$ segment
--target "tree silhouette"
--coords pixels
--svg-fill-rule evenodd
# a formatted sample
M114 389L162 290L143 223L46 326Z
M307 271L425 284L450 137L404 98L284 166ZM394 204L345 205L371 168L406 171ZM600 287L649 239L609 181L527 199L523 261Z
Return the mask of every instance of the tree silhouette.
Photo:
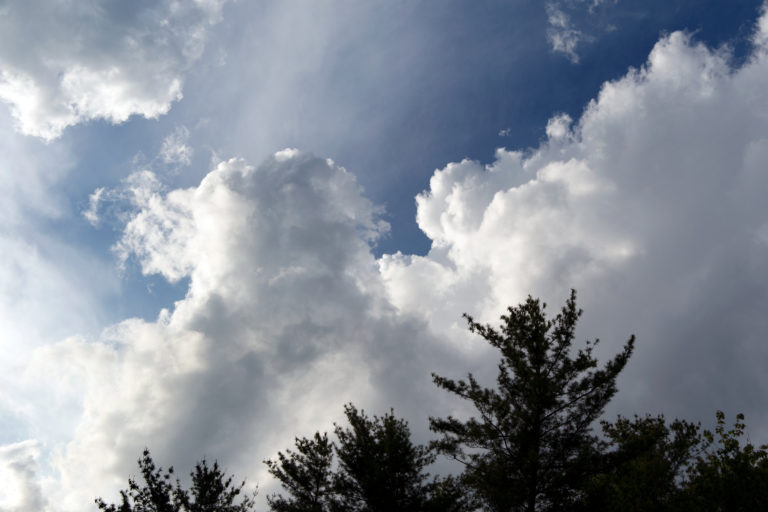
M338 439L337 452L340 469L336 476L336 487L341 499L352 510L382 512L391 510L408 511L419 511L427 500L425 483L428 476L423 469L434 461L434 457L425 446L413 445L410 439L410 431L405 421L395 417L393 411L381 417L368 418L363 411L358 411L351 403L345 406L345 414L351 427L346 428L336 425L334 430Z
M165 471L155 465L147 448L138 462L144 485L129 477L129 488L121 491L121 504L107 504L101 497L95 500L99 510L107 512L250 512L255 505L255 492L250 495L243 495L244 481L238 485L233 485L233 478L225 475L216 462L210 468L205 459L196 464L194 471L190 474L192 485L189 490L183 488L179 480L171 481L174 471L172 467Z
M715 432L701 431L700 425L677 419L668 424L663 415L620 417L614 422L601 421L603 437L594 435L593 425L617 390L615 381L633 353L634 335L617 355L600 368L592 350L598 342L587 341L584 348L573 350L575 326L582 313L577 307L574 290L559 314L547 320L544 303L529 296L523 304L509 308L498 329L478 323L465 314L470 330L502 352L495 389L482 387L473 375L456 381L433 374L435 385L471 402L477 415L466 420L454 418L430 418L430 428L440 436L428 446L413 444L407 421L396 417L393 410L381 416L370 417L350 403L344 406L347 425L334 425L335 442L325 433L295 440L295 449L277 453L277 459L264 461L285 492L266 497L273 512L468 512L480 509L494 512L591 511L715 512L763 510L768 502L768 445L755 446L745 437L744 415L738 415L732 428L726 427L724 414L718 410ZM173 468L163 471L145 450L138 463L143 483L130 477L119 504L108 504L98 497L95 504L104 512L251 512L255 505L255 494L243 494L245 481L236 486L215 461L211 467L204 459L192 471L188 490L174 477ZM464 464L461 477L431 477L426 470L440 452Z
M296 451L287 450L285 454L278 452L278 461L266 460L269 473L279 480L290 496L286 497L277 494L266 497L271 510L278 512L324 512L340 509L335 504L335 495L333 489L333 445L328 439L327 434L316 433L313 439L295 438Z
M350 403L344 409L349 426L335 425L334 431L338 443L329 442L326 434L315 434L313 439L297 438L295 451L278 452L278 460L266 460L269 472L279 480L287 496L275 494L267 498L271 510L279 512L462 512L470 510L471 503L454 478L430 478L424 469L434 461L434 455L427 447L412 444L408 424L390 412L382 416L369 417ZM338 460L334 470L334 454Z
M606 421L601 422L605 439L599 472L586 485L586 500L579 509L592 512L624 510L638 512L661 512L677 510L680 502L680 485L700 450L701 440L700 425L677 419L668 424L663 415L654 417L649 415L642 417L636 415L631 419L619 416L614 424Z
M471 332L478 334L501 352L496 389L483 388L470 373L467 380L456 381L433 374L435 385L474 403L478 416L465 421L450 416L443 419L430 417L430 428L443 437L433 442L432 447L464 464L463 479L479 499L484 510L504 512L523 510L529 512L569 508L582 496L581 490L599 454L596 436L592 434L592 426L616 391L616 378L626 364L633 350L634 337L630 338L620 353L599 370L592 351L596 341L571 354L576 323L582 312L577 309L574 290L562 311L552 321L545 318L545 305L529 296L525 303L508 310L499 329L477 323L470 316L465 315Z
M742 442L746 427L743 414L738 414L734 427L726 429L724 412L718 410L716 414L717 421L715 432L707 431L703 433L704 440L702 452L691 466L689 473L689 479L684 488L684 504L679 509L684 510L708 512L764 510L768 501L768 445L755 446L750 441Z

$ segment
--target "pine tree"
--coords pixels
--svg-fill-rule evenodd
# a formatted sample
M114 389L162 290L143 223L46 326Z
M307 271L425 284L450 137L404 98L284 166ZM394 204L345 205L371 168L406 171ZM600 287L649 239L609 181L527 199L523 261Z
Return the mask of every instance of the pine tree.
M326 434L316 433L313 439L295 438L296 451L286 450L285 454L278 452L278 460L265 460L269 473L279 480L284 489L288 491L289 497L276 494L267 497L267 501L272 511L279 512L329 512L337 509L333 487L334 474L332 468L334 452L333 447Z
M619 416L614 423L601 421L604 437L603 455L599 469L586 486L587 497L579 509L591 512L624 510L638 512L670 512L679 510L680 486L700 449L702 439L699 424L677 419L668 424L663 415L641 417L636 414L633 419Z
M297 438L295 451L278 452L278 460L266 460L269 472L279 480L286 495L275 494L266 498L273 512L467 512L475 509L458 481L453 478L430 478L425 469L436 457L427 447L413 444L407 422L394 416L393 410L382 416L370 417L349 403L344 409L349 426L335 425L336 443L330 442L325 434L315 434L314 439Z
M255 492L250 495L242 495L245 481L241 481L239 485L233 485L233 476L226 476L216 460L210 468L204 459L197 463L193 471L190 475L192 484L189 490L183 489L178 482L176 491L177 501L182 505L184 512L251 512L255 504Z
M144 481L143 485L130 477L128 489L121 491L121 504L108 504L101 498L95 499L98 509L107 512L251 512L255 504L255 494L241 496L245 482L233 486L233 477L226 477L216 461L211 468L204 459L197 464L191 475L192 486L190 490L183 488L178 478L173 484L172 478L174 473L172 466L166 472L155 465L148 449L145 449L138 463Z
M393 411L381 417L370 418L349 403L344 409L350 427L346 429L336 424L335 433L338 439L337 452L340 468L336 481L341 500L349 506L348 510L356 510L369 512L410 511L420 511L428 499L427 494L425 467L433 462L434 457L426 447L413 444L410 439L410 431L405 421L395 417Z
M715 432L706 430L702 433L704 439L701 452L689 469L688 479L683 488L684 499L679 510L684 511L720 512L727 511L745 512L759 510L765 510L768 503L768 445L755 446L749 439L743 440L746 430L743 414L738 414L732 428L728 429L725 423L725 414L718 410L716 414L717 421Z
M478 416L464 421L450 416L446 418L430 418L430 428L441 436L431 446L464 464L463 480L473 491L485 510L498 512L560 510L570 507L582 496L580 490L588 476L593 463L599 456L596 437L592 432L592 426L616 391L616 378L625 366L633 350L634 337L630 338L620 353L599 370L592 352L597 342L586 342L586 347L572 353L576 322L583 312L576 307L576 296L574 290L562 311L551 321L545 317L545 304L529 296L525 303L508 310L499 329L477 323L470 316L465 315L471 332L478 334L501 352L496 389L483 388L470 373L467 380L453 380L433 374L435 385L474 403Z

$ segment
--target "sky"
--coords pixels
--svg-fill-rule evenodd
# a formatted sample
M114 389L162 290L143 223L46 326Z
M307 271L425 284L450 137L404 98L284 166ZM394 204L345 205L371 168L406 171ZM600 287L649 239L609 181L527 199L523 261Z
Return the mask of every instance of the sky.
M348 401L374 415L391 409L408 420L417 442L429 440L427 416L468 415L472 410L433 385L430 373L459 378L471 372L487 385L494 383L498 354L467 331L462 312L489 323L530 294L543 299L554 316L574 288L583 311L578 340L601 339L595 354L605 362L635 333L638 342L605 417L647 412L712 424L716 410L745 414L751 439L768 441L768 339L768 6L761 1L477 0L89 0L0 1L0 473L0 512L69 512L95 510L94 497L115 500L146 446L159 464L184 471L205 456L259 488L260 499L277 489L262 461L291 446L295 437L330 430Z

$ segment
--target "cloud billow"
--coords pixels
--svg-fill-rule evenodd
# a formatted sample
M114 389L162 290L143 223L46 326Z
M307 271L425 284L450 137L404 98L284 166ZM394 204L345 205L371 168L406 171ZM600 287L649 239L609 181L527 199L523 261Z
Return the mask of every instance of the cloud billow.
M223 0L197 0L193 2L159 1L91 3L87 2L61 3L35 0L0 4L0 100L8 104L19 132L51 141L60 136L65 127L93 119L103 119L120 124L133 115L155 118L168 112L173 102L181 98L185 75L190 65L201 55L209 26L220 19Z
M207 453L227 462L236 471L258 480L266 479L260 460L292 442L293 435L327 427L342 414L342 404L349 400L377 411L395 405L401 410L419 410L422 393L409 387L416 381L427 391L430 377L417 346L434 343L419 321L399 316L386 300L369 244L388 230L374 206L363 197L354 176L330 161L285 149L256 168L237 158L220 163L197 187L163 192L145 172L133 179L134 212L116 249L125 258L135 258L145 273L159 273L171 281L189 277L188 294L170 311L163 310L155 323L132 318L109 328L95 342L76 337L37 351L29 375L71 383L83 406L72 440L63 449L55 465L65 482L74 477L90 483L56 497L64 510L77 509L76 503L117 488L143 446L151 446L158 458L184 467ZM108 457L94 462L92 453L109 453Z
M429 188L417 198L419 227L433 240L432 250L425 256L385 255L380 262L391 300L403 311L420 311L435 331L457 339L460 329L446 321L467 310L490 322L508 305L531 293L558 305L571 286L579 289L586 313L584 335L604 337L605 353L615 351L631 331L639 336L637 355L629 365L618 401L625 412L663 411L707 420L716 408L738 408L751 416L757 432L768 433L768 419L760 404L765 382L756 363L768 357L761 335L768 327L763 313L768 307L768 246L765 242L768 208L760 193L768 188L768 151L766 17L764 13L754 30L752 55L741 68L731 68L727 48L713 51L677 31L658 41L644 66L604 86L573 127L564 116L556 116L547 127L548 139L537 149L526 154L502 149L487 167L468 160L448 165L433 176Z

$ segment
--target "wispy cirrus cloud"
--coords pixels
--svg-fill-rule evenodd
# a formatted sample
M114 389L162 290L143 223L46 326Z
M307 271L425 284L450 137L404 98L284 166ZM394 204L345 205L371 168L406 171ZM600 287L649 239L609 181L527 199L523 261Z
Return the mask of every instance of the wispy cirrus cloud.
M160 157L165 164L176 166L187 166L191 163L194 151L188 144L190 132L185 126L180 125L170 134L164 140L160 152Z
M548 3L546 7L548 20L547 39L553 51L564 55L574 64L578 63L580 58L577 50L579 46L587 37L584 33L574 27L568 14L564 11L555 3Z
M585 19L593 17L598 11L604 11L608 8L606 0L549 0L545 5L547 20L546 38L552 51L565 57L572 63L576 64L580 62L583 48L595 42L597 37L594 24L585 23ZM616 26L611 25L599 27L601 32L615 30ZM612 0L610 4L615 5L620 0Z

